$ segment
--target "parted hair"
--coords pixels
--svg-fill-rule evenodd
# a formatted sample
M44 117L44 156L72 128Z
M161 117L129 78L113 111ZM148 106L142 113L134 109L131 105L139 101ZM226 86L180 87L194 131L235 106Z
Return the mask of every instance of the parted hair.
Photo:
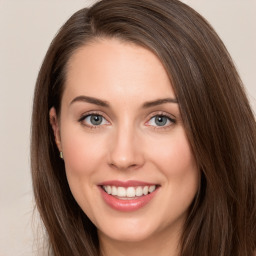
M256 132L255 119L249 104L241 81L230 56L221 40L207 21L191 8L177 0L101 0L89 8L85 8L73 14L61 28L51 43L41 67L35 87L32 119L31 160L33 187L36 205L46 230L50 253L56 256L95 256L100 254L96 228L77 204L68 186L63 160L59 158L59 154L49 120L49 109L54 106L59 116L62 96L64 90L68 62L72 54L80 47L100 38L114 38L147 48L159 58L166 70L178 101L186 133L201 174L201 180L198 192L190 206L180 243L181 247L180 256L252 256L256 246Z

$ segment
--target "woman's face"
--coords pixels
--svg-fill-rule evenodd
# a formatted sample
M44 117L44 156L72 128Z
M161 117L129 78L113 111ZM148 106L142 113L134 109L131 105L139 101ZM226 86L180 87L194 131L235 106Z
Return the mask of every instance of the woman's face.
M67 177L70 188L75 199L84 212L97 227L100 239L108 239L117 241L138 241L179 233L186 218L188 209L198 189L199 172L187 138L184 129L175 95L165 70L158 58L148 50L142 47L112 39L102 39L82 47L75 52L68 63L67 76L61 107L61 113L58 120L53 108L49 111L58 147L63 153Z

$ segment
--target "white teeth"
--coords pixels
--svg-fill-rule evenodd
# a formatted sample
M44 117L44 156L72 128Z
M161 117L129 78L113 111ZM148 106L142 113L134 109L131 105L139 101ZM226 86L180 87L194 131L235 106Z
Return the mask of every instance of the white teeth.
M143 192L142 187L137 187L136 190L136 196L142 196L143 194Z
M110 194L111 194L112 190L111 192L111 186L107 186L107 193Z
M138 197L151 193L156 189L156 185L148 186L143 186L145 187L140 186L136 187L130 187L126 188L107 185L108 186L103 186L105 192L111 195L119 197L127 197L131 198Z
M143 194L146 195L148 194L148 186L145 186L143 189Z
M112 193L113 197L115 195L117 195L117 188L114 186L112 186Z
M136 192L135 194L135 188L133 187L128 187L126 191L127 198L128 197L135 197Z
M120 197L126 197L126 193L127 195L126 190L124 187L118 187L117 190L117 196Z
M152 193L156 188L156 186L154 185L149 187L149 192Z

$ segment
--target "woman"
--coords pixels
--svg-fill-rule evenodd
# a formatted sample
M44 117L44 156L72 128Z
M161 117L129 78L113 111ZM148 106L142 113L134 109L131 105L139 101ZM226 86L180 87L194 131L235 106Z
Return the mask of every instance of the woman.
M35 91L33 112L31 157L33 182L36 204L47 231L51 252L56 255L125 255L240 256L252 256L256 246L256 178L255 121L241 82L230 57L223 44L209 24L197 13L189 7L176 0L103 0L88 9L83 9L74 14L61 29L50 46L39 74Z

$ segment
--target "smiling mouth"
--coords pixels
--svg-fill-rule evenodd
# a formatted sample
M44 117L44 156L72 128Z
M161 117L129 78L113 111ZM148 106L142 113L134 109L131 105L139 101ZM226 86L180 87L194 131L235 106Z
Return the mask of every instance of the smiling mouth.
M138 210L142 208L151 202L156 195L161 185L152 183L147 183L139 181L134 180L124 181L112 180L114 181L108 181L98 184L102 197L106 204L115 210L123 212L129 212Z
M123 200L130 200L142 197L154 192L159 186L157 185L150 185L131 187L133 186L128 187L114 186L109 185L105 185L100 187L108 194Z

